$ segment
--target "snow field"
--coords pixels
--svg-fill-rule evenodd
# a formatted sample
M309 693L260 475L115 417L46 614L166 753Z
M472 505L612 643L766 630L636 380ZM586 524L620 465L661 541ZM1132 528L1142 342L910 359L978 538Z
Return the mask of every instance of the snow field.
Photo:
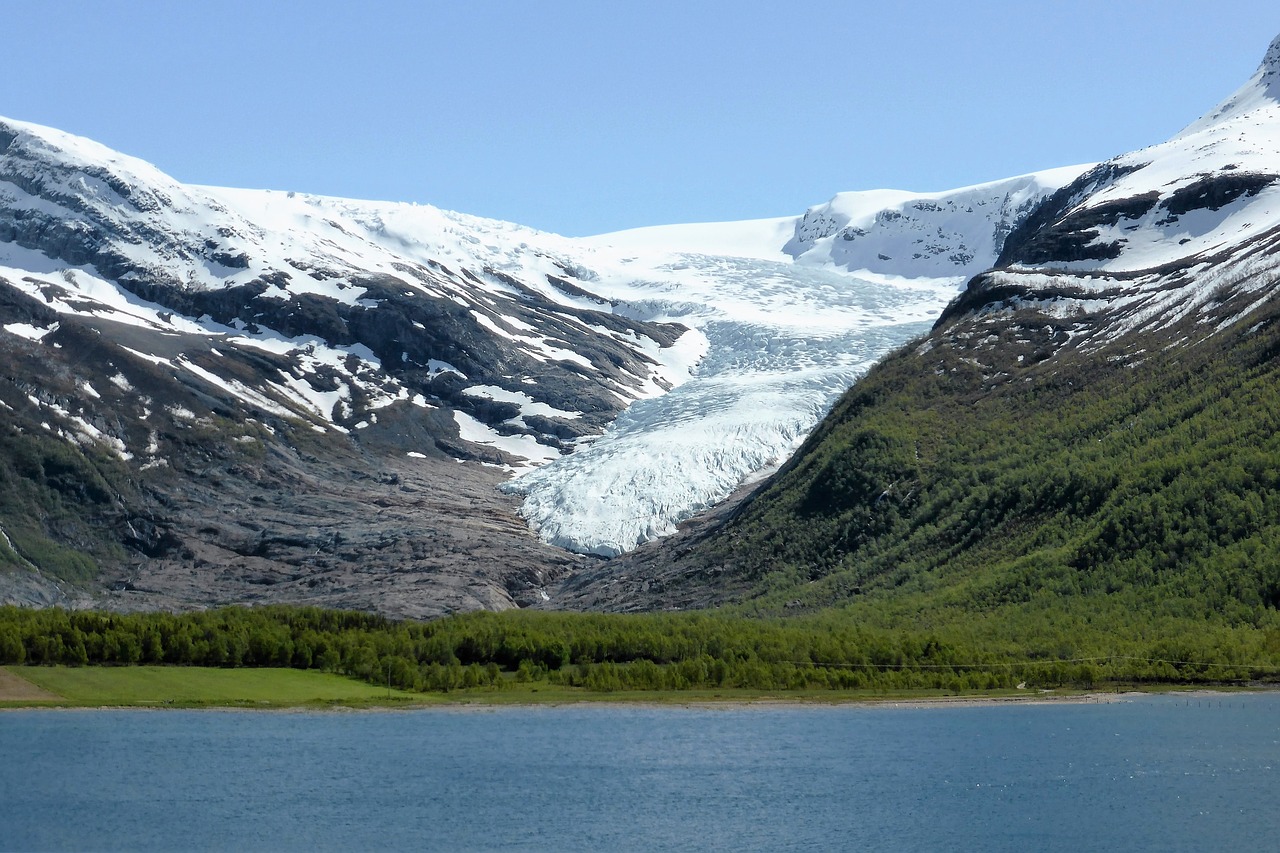
M290 193L181 185L149 165L66 133L7 121L23 137L7 151L6 166L81 204L63 209L8 182L0 184L0 203L17 210L42 210L69 228L99 228L121 236L116 247L140 269L160 271L191 288L221 288L269 279L268 299L309 293L376 310L360 280L377 274L402 284L404 294L453 300L496 337L535 360L595 368L557 329L618 339L651 361L627 381L607 385L627 408L605 432L565 455L527 435L508 435L460 411L453 414L461 439L526 460L506 488L524 497L522 513L544 539L574 550L610 556L671 531L680 520L725 498L744 481L788 456L851 383L882 355L925 331L971 274L990 265L1008 229L1042 197L1075 177L1083 168L1057 170L944 193L881 191L842 194L800 216L740 222L665 226L579 240L421 205L347 200ZM6 243L0 247L0 275L62 314L84 314L161 331L206 336L213 355L226 346L253 347L292 357L295 366L259 389L249 388L185 357L138 356L219 385L258 409L305 414L320 429L342 429L357 388L374 409L409 397L367 348L227 326L180 315L138 299L91 268L74 268ZM576 420L580 413L548 403L538 382L510 376L522 391L476 382L465 394L517 404L521 412L503 428L519 429L526 415ZM672 346L594 325L574 308L687 327ZM523 296L511 280L566 310L515 318L499 307ZM6 332L41 340L47 331L16 324ZM428 370L463 375L455 366L432 358Z

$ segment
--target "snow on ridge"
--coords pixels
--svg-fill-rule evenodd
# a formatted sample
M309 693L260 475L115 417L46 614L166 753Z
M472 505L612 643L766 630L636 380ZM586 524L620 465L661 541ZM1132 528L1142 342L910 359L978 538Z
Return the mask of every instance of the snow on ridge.
M1111 159L1072 187L1072 197L1054 211L1056 219L1015 265L983 276L981 288L1020 295L981 305L980 312L1000 315L1026 308L1066 320L1086 318L1071 346L1085 353L1095 353L1131 332L1164 333L1186 320L1204 328L1203 334L1184 336L1170 346L1194 343L1233 325L1272 297L1280 261L1280 42L1277 36L1252 79L1223 102L1169 140Z
M1221 254L1280 226L1280 36L1272 42L1266 58L1252 78L1219 106L1165 142L1117 157L1105 164L1111 176L1063 215L1078 215L1108 205L1125 212L1105 217L1092 228L1091 247L1113 247L1111 252L1094 255L1102 260L1053 261L1038 266L1072 271L1139 272L1208 255Z
M879 190L840 193L824 204L811 207L797 223L795 233L784 249L800 263L828 265L855 273L916 279L926 277L951 279L957 283L989 268L997 257L1007 235L1044 198L1091 168L1091 164L1054 169L942 192L915 193L895 190Z
M1249 80L1239 89L1208 113L1181 131L1176 138L1192 135L1211 127L1245 115L1255 110L1273 106L1280 100L1280 34L1270 44L1262 62Z
M68 159L90 167L104 168L133 175L147 185L165 187L169 185L180 186L174 180L146 161L119 152L91 139L51 127L0 116L0 130L6 129L20 136L22 144L33 148L47 156L55 156L59 159Z
M143 204L138 208L103 202L113 190L106 177L90 213L121 234L141 233L143 224L173 241L170 246L124 241L117 248L140 267L168 270L189 287L222 288L264 279L274 282L263 299L310 293L369 308L359 278L377 274L401 281L407 293L450 299L531 358L595 369L562 335L509 315L496 302L520 296L511 280L566 309L551 326L620 341L653 363L622 382L604 382L627 408L602 436L579 440L567 456L517 431L526 414L575 420L572 410L539 401L539 386L508 377L522 392L473 378L469 395L514 403L522 413L497 428L455 411L460 438L526 461L506 488L524 496L523 514L545 539L575 550L612 555L670 531L680 520L727 497L742 482L789 454L846 388L881 355L927 330L971 270L991 265L1007 224L1081 169L1060 170L943 193L845 193L798 216L739 222L663 226L576 239L416 204L352 200L288 192L180 185L148 165L76 137L16 124L67 152L69 162L45 164L61 180L75 181L77 161L95 174L121 176ZM71 272L54 265L41 271L45 292L67 287L92 295L92 306L66 298L54 310L100 312L114 320L208 336L211 344L262 348L289 354L297 368L260 389L224 383L225 390L262 407L278 401L338 430L356 388L379 403L408 396L368 353L260 330L255 334L157 310L87 268ZM591 324L578 308L689 328L672 345ZM181 357L167 363L214 383L212 366ZM20 256L1 246L0 260L18 268L39 260ZM323 366L331 380L313 387L308 377ZM461 372L453 365L431 359L428 370ZM45 199L25 195L18 203L47 204Z
M580 245L622 249L649 256L665 254L693 254L784 261L788 258L782 247L792 238L799 216L727 222L715 222L643 227L578 239Z

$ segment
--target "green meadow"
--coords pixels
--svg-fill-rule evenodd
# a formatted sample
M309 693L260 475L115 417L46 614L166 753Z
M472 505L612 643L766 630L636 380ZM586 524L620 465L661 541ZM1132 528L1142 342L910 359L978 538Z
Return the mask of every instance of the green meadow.
M447 694L410 692L378 686L336 674L280 668L232 669L143 665L84 667L14 666L0 667L0 707L135 707L284 709L289 708L407 708L581 703L679 705L795 702L819 704L945 700L1010 700L1047 698L1037 691L1002 690L969 692L962 697L942 690L761 690L738 688L667 690L622 690L601 692L578 687L506 680L503 685L454 690ZM1077 691L1054 691L1056 697L1072 697Z
M331 673L278 668L236 669L160 666L73 667L17 666L4 669L61 699L5 701L0 693L0 705L42 705L88 707L111 706L237 707L293 707L335 705L401 704L410 699L421 701L423 697Z

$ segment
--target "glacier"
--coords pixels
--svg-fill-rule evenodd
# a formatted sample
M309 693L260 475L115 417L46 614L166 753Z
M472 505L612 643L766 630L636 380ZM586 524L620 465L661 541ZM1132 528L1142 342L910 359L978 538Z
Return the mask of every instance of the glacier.
M511 477L502 488L522 498L521 514L542 540L573 551L611 557L664 534L787 458L851 383L886 353L925 332L972 276L992 266L1006 237L1038 203L1091 167L1067 167L944 192L871 191L842 193L798 215L740 222L660 226L576 239L422 205L181 184L149 164L55 129L1 119L0 135L0 274L17 290L58 313L134 325L155 333L158 353L128 352L229 394L252 410L309 421L315 429L360 437L396 406L431 419L435 433L403 451L416 459L431 450L506 468ZM285 358L286 369L247 374L230 369L226 354L247 349ZM5 333L41 340L47 329L10 324ZM156 462L139 446L119 453Z
M793 451L841 393L886 351L925 331L953 294L953 287L894 289L827 270L748 261L736 264L704 258L703 263L716 269L704 282L750 294L777 288L788 296L771 300L772 313L750 298L718 302L634 303L696 326L707 338L707 354L689 379L662 396L633 403L600 437L573 453L517 477L504 488L525 498L521 512L544 540L568 549L608 556L620 554L645 541L674 532L675 523L724 499L750 476L779 463ZM680 270L687 286L694 277L695 263L691 261Z
M663 396L635 401L604 433L572 453L518 475L503 488L524 498L521 513L544 541L575 551L613 557L675 530L676 523L716 504L786 459L846 389L883 355L926 331L972 274L990 266L1010 230L1042 199L1086 170L1082 165L942 193L920 194L890 191L842 194L796 218L658 227L598 236L562 248L592 270L591 289L644 320L681 322L706 336L706 353L687 378Z

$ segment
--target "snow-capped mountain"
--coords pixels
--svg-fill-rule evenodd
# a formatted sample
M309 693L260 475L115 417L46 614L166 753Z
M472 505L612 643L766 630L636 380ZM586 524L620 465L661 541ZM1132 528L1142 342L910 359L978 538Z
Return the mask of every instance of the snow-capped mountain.
M990 267L1009 234L1048 193L1074 180L1083 167L1066 167L989 184L938 193L917 194L898 191L850 192L839 194L828 203L809 209L797 224L785 250L802 263L811 260L848 270L887 276L924 277L969 277Z
M843 390L882 354L925 330L973 270L991 265L1007 234L1043 199L1084 169L1058 170L945 193L846 193L799 216L749 222L658 227L577 240L418 205L184 185L147 164L82 138L22 122L0 119L0 340L14 367L0 396L19 436L37 428L83 453L105 454L130 472L145 509L120 492L107 515L136 571L125 587L165 588L176 571L198 576L202 560L293 568L273 586L313 583L317 556L380 513L378 499L359 489L340 509L322 498L327 474L306 467L328 459L298 438L308 432L366 481L415 477L424 489L455 490L475 507L501 476L516 475L503 489L523 498L521 513L546 542L576 551L613 556L665 532L787 456ZM232 511L265 500L245 458L255 455L293 467L278 477L319 502L306 518L280 516L276 534ZM531 547L515 582L501 572L444 607L505 606L525 595L571 564ZM470 546L414 546L406 564L437 572ZM219 523L193 524L233 482L239 491ZM350 572L381 558L354 543L335 564ZM193 459L195 432L229 456L216 466ZM409 509L378 542L416 537ZM31 564L33 551L14 539L12 563ZM512 537L491 560L525 547ZM285 514L289 494L272 498Z
M1063 325L1057 342L1092 353L1131 331L1158 332L1187 317L1197 318L1206 335L1232 322L1271 298L1280 263L1276 250L1280 243L1280 38L1275 39L1256 73L1239 91L1169 141L1101 163L1060 190L1010 234L994 270L976 277L945 319L973 312L988 321L1032 310Z
M1257 488L1223 473L1270 429L1265 399L1250 388L1274 363L1280 274L1280 42L1277 37L1252 79L1219 106L1169 140L1083 170L1011 224L994 261L973 260L975 275L920 342L895 354L843 397L780 471L734 510L714 515L668 541L568 577L553 593L557 607L619 610L705 607L748 596L787 609L903 590L948 589L932 601L971 602L984 609L1034 596L1166 583L1161 592L1192 597L1215 582L1195 573L1247 541L1248 565L1267 572L1270 515L1246 509ZM946 218L957 208L935 198L925 205L882 196L873 215L810 210L789 247L796 252L805 234L827 262L848 267L896 261L903 253L860 246L917 214ZM1177 538L1215 513L1172 480L1189 476L1179 443L1216 429L1196 458L1207 481L1241 491L1212 536ZM958 263L977 239L965 237L912 258L921 264ZM1160 556L1130 577L1113 567L1135 554ZM1158 505L1161 521L1145 528L1140 517ZM1252 420L1233 433L1234 411L1247 412ZM1176 430L1207 410L1194 432ZM1269 574L1259 588L1268 596L1275 585ZM1026 411L1027 434L1014 422ZM1072 465L1095 466L1079 477ZM852 207L839 196L832 208Z
M919 194L885 191L844 193L798 217L740 223L655 227L589 239L582 263L599 272L591 287L644 319L688 325L707 336L707 353L689 379L662 396L634 403L599 439L576 452L520 476L506 488L526 498L522 511L546 541L575 550L613 556L674 530L675 523L725 499L742 483L786 459L842 392L885 353L925 331L973 270L989 268L1007 233L1043 198L1084 170L1077 166L943 193Z
M303 417L327 429L348 430L377 422L378 410L397 403L427 407L445 401L460 415L459 424L486 443L524 449L523 456L537 460L557 456L568 440L597 431L634 399L661 393L684 374L662 363L686 329L653 326L621 316L559 278L567 273L551 259L527 253L518 281L497 268L520 244L526 230L413 205L365 203L296 195L183 186L149 165L67 134L10 121L0 125L0 262L10 273L11 285L64 314L90 314L159 332L199 336L228 350L255 350L281 356L292 364L282 372L266 372L252 388L223 376L216 362L185 352L169 366L216 383L249 405ZM475 424L502 425L503 441Z

